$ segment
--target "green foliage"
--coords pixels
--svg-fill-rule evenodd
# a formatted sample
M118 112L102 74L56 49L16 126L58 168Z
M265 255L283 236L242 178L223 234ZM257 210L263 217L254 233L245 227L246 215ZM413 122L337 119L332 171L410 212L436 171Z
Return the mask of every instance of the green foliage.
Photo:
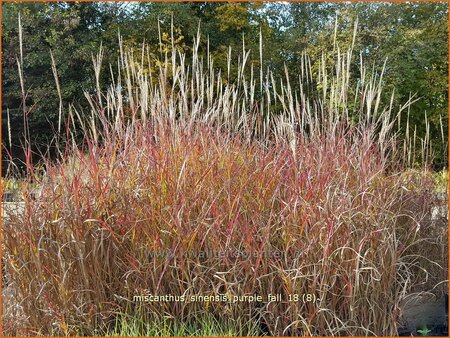
M2 178L2 191L20 191L22 182L19 180L14 179L10 179Z
M433 176L435 182L436 188L437 191L446 192L448 192L448 183L449 185L448 176L448 170L442 170L442 171L434 173Z
M417 330L418 333L422 336L427 336L433 331L429 329L425 326L421 327L423 328Z
M64 102L72 103L81 108L87 108L86 104L80 99L84 97L83 91L93 91L94 87L91 75L93 71L91 58L100 43L104 15L98 6L92 3L3 3L2 40L3 47L2 62L2 131L7 129L7 120L6 109L10 108L10 120L13 149L12 156L22 158L21 145L23 141L23 113L21 103L21 93L17 69L20 58L18 28L18 16L20 12L23 32L23 64L27 111L29 119L33 149L37 152L45 152L52 139L58 121L59 101L51 65L50 50L54 56L60 83L64 83L61 93ZM68 106L64 106L63 114L67 115Z
M253 320L243 324L242 321L227 321L222 318L218 319L211 315L203 315L188 323L184 322L179 319L163 317L149 322L142 321L137 317L131 317L124 314L117 315L115 326L111 329L99 330L98 335L103 336L118 336L122 337L139 336L173 336L177 337L186 336L257 336L262 335L257 326L259 324Z
M227 3L216 8L216 19L218 23L221 32L227 31L244 32L248 32L253 24L259 26L257 23L264 19L256 12L264 6L260 3Z

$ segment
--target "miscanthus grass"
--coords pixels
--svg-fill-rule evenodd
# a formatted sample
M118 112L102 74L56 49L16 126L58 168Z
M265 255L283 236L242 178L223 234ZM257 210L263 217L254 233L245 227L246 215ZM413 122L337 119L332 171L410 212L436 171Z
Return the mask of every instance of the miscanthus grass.
M19 322L3 317L4 328L15 334L95 334L99 332L122 335L143 334L227 334L228 323L255 323L257 330L276 335L395 335L401 314L400 304L409 292L418 292L425 283L435 290L445 289L447 236L434 228L429 216L435 202L435 181L426 168L419 173L408 169L420 155L425 164L433 158L428 135L422 140L408 131L406 138L400 139L400 116L415 99L400 107L382 103L383 71L374 74L352 50L324 52L318 71L312 71L310 58L304 53L301 63L301 74L295 87L287 69L282 75L252 64L244 44L235 69L230 58L227 69L215 69L213 56L200 52L200 36L196 37L190 57L172 46L154 63L145 45L139 53L127 50L120 40L120 56L116 68L111 66L111 86L103 92L99 83L103 50L93 59L97 92L85 94L92 108L87 117L73 107L60 105L58 128L66 145L58 161L45 161L45 175L36 175L32 160L27 161L29 182L39 181L40 193L31 196L23 185L24 213L8 215L3 225L4 256L10 285L16 289L24 320ZM225 295L230 297L261 294L262 302L135 302L133 297L146 295L205 296ZM217 320L219 331L203 331L215 325L195 325L199 317ZM163 318L183 319L167 330ZM85 136L78 143L75 128L78 124ZM281 301L268 302L267 295L281 295ZM422 154L414 152L416 142L422 142ZM235 333L252 334L253 327ZM355 61L360 65L357 74L353 73ZM116 325L125 317L125 324Z

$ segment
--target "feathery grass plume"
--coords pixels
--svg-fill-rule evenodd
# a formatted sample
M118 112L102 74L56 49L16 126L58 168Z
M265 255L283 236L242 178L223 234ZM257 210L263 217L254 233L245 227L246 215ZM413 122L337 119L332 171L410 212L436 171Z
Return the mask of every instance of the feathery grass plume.
M52 51L50 49L50 53L52 65L52 72L54 76L56 86L59 100L59 105L58 124L58 134L56 135L61 135L61 128L63 109L63 104L58 75L56 65L53 55Z
M8 134L8 138L10 150L10 153L12 150L12 144L11 127L10 118L9 107L7 110L7 122Z

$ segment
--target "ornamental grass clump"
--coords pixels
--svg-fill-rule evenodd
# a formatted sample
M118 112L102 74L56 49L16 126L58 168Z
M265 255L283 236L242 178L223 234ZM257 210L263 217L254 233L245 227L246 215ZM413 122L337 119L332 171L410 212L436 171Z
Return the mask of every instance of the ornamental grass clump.
M71 107L63 118L67 146L58 162L46 161L38 196L24 195L24 213L8 215L3 227L6 267L27 321L10 329L19 334L96 334L99 327L121 333L117 318L130 317L146 323L178 321L194 322L200 318L257 324L261 332L278 335L395 335L400 315L400 302L429 276L428 269L446 270L436 249L448 239L427 243L429 227L426 221L434 201L432 175L403 175L409 163L398 154L409 151L408 142L398 141L398 113L402 112L381 105L382 74L368 77L362 64L357 89L351 87L353 52L334 52L335 64L326 66L324 57L318 74L313 74L305 54L299 88L291 88L288 71L281 77L261 71L258 80L246 71L248 52L244 49L236 81L223 81L227 71L216 70L209 54L204 62L199 54L197 38L189 65L185 54L174 50L165 54L153 78L144 71L145 48L139 61L130 53L121 52L120 73L106 93L86 94L92 109L87 120ZM74 121L83 127L84 142L75 143ZM240 302L238 297L260 295L262 300ZM98 81L102 51L94 61ZM269 301L268 295L281 295L277 301ZM425 144L424 157L433 153Z

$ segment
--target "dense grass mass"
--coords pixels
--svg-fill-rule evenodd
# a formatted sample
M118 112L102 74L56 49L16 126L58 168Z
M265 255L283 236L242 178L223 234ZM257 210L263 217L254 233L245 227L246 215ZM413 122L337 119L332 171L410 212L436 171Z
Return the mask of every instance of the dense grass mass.
M288 71L278 83L272 73L261 70L259 79L245 77L245 48L236 82L224 81L208 54L205 63L196 53L188 66L182 53L167 54L157 69L157 81L145 71L145 49L139 62L134 60L132 53L123 52L119 63L121 75L106 93L86 94L92 105L92 118L75 120L76 112L71 108L65 122L67 145L57 163L47 161L41 178L29 164L29 177L39 181L40 193L32 197L23 186L25 209L23 214L9 214L3 230L8 272L27 320L20 326L9 324L10 330L24 334L93 334L103 327L108 332L128 332L126 327L117 328L118 318L130 316L140 323L164 322L163 318L178 318L189 324L200 318L235 323L256 323L256 331L280 335L396 335L400 315L400 304L409 291L417 291L427 282L432 288L445 279L447 234L434 227L430 212L437 203L435 181L429 172L406 169L415 161L411 139L399 140L395 129L399 114L390 107L382 109L380 99L382 84L380 75L367 76L363 65L356 90L349 85L352 52L332 51L337 60L330 68L324 65L314 82L305 56L304 87L295 90L290 87ZM259 294L265 299L257 302L197 301L135 302L132 297L152 294L178 296L239 296ZM86 134L82 143L77 145L71 126L79 122ZM424 163L433 157L426 139L422 141ZM282 301L267 302L267 294L281 294ZM97 79L101 68L101 52L94 62ZM314 83L319 90L310 92Z

